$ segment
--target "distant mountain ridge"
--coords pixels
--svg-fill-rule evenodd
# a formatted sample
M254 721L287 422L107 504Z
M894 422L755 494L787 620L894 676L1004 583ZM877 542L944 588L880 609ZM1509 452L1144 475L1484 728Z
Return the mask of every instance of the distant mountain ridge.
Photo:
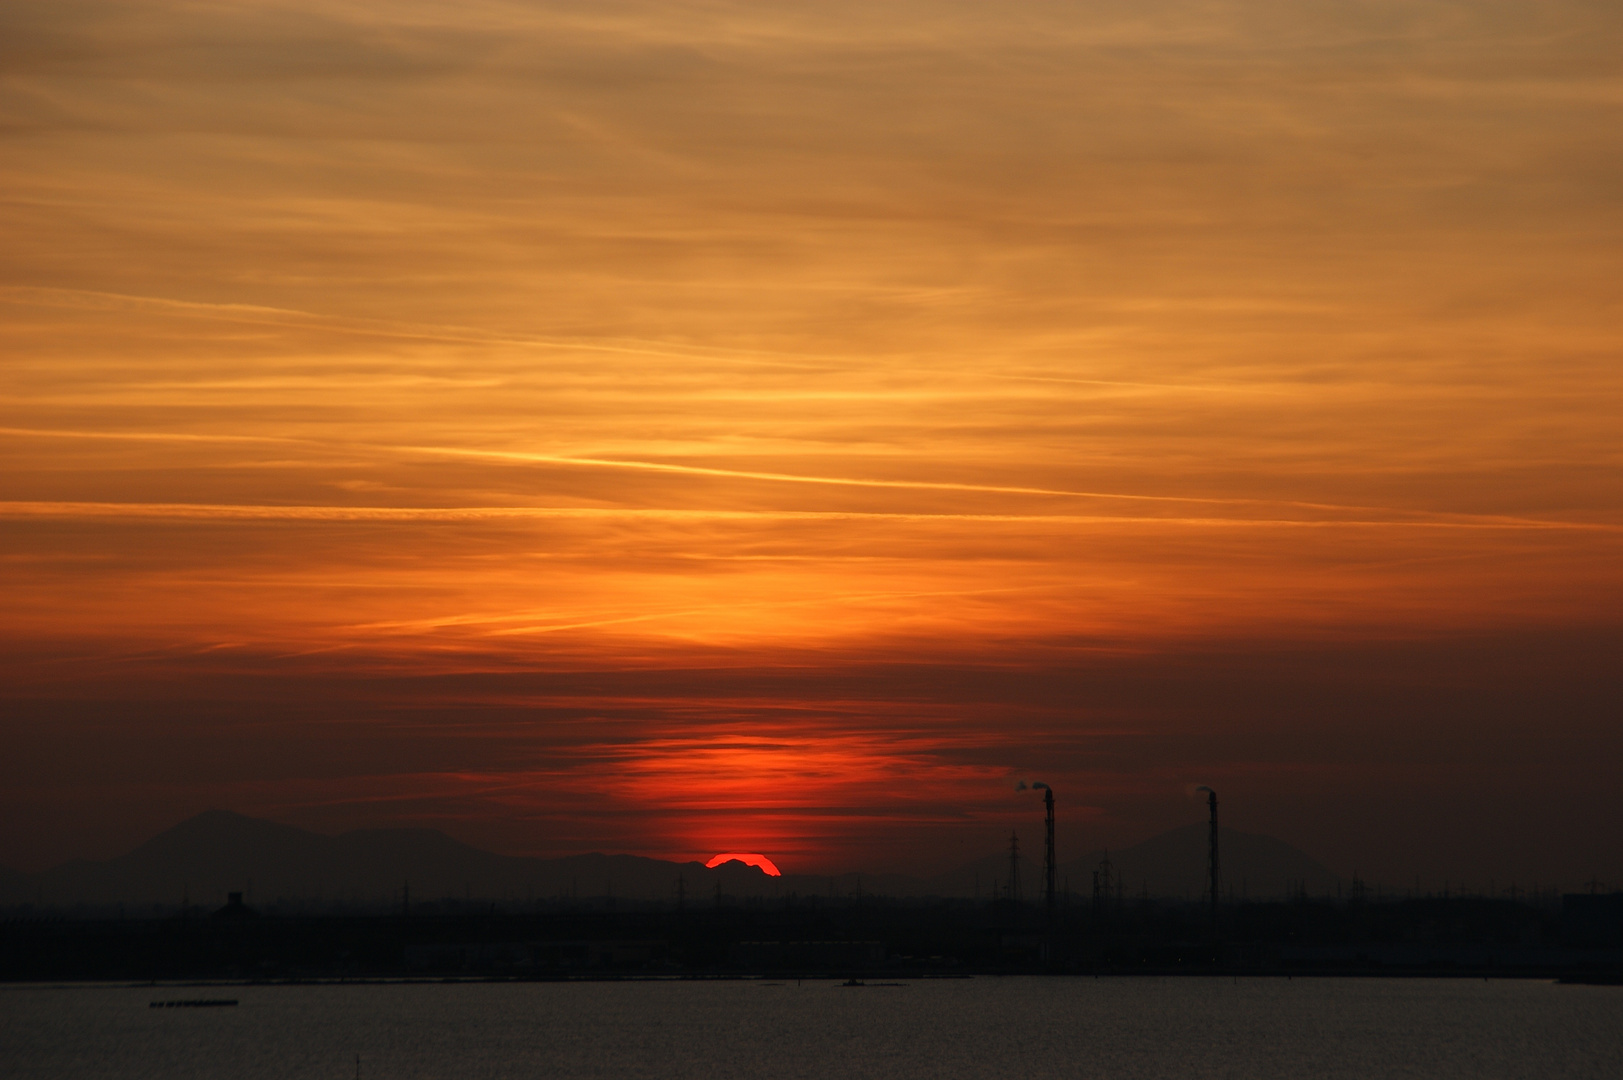
M75 861L11 882L0 880L0 902L105 905L119 903L177 905L183 900L217 907L229 892L241 891L249 904L320 903L368 908L396 908L406 901L406 889L418 903L444 899L518 900L614 896L643 900L675 898L680 875L696 897L720 882L725 892L752 895L766 876L758 869L731 862L711 871L698 862L682 864L628 855L589 854L557 859L504 856L474 848L433 829L372 829L330 836L226 811L210 810L180 823L122 856L101 862Z
M1007 860L993 856L930 879L891 874L787 875L777 879L735 861L710 870L698 862L680 863L637 856L594 853L551 859L499 855L474 848L433 829L371 829L331 836L222 810L211 810L183 821L122 856L104 861L73 861L33 875L0 869L0 904L178 906L183 898L203 907L219 907L229 892L243 892L249 905L342 906L371 910L399 909L407 895L417 904L449 898L500 902L601 898L674 902L681 887L690 903L704 903L718 892L736 897L889 895L992 898L994 885L1007 890ZM1319 896L1334 890L1339 880L1311 857L1273 838L1224 829L1221 836L1227 893L1257 897L1286 894L1302 887ZM1198 897L1206 884L1206 826L1192 824L1111 854L1127 896ZM1103 851L1060 865L1057 874L1073 895L1087 897ZM1021 891L1028 900L1038 899L1042 858L1023 860Z

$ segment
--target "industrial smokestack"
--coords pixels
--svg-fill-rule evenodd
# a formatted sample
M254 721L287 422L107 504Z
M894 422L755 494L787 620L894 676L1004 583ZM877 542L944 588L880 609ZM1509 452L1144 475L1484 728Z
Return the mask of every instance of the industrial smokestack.
M1219 845L1218 805L1217 792L1209 787L1203 786L1196 789L1207 791L1210 818L1209 831L1209 865L1210 915L1214 934L1218 924L1218 908L1220 892L1220 868Z
M1055 910L1056 898L1056 874L1057 870L1055 836L1055 803L1053 789L1044 782L1033 783L1032 788L1044 790L1044 799L1046 811L1045 886L1045 904L1048 917L1052 919Z

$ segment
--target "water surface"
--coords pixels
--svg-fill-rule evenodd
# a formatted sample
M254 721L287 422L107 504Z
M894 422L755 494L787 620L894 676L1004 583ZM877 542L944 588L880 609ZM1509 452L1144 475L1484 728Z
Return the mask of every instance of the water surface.
M1525 1078L1623 1078L1623 989L1518 981L1240 978L979 978L913 981L898 987L843 988L836 983L747 981L197 987L19 986L0 988L0 1072L9 1078L208 1078L212 1080L354 1077L357 1057L365 1080L419 1078L642 1077L1035 1078ZM235 1008L150 1009L150 1000L234 996Z

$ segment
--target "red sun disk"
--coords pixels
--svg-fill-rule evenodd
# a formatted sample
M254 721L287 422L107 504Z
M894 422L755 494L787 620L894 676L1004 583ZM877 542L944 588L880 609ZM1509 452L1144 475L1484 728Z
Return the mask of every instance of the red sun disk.
M749 853L729 852L715 855L705 864L707 868L714 868L730 861L737 861L759 868L769 876L780 877L781 872L771 859L759 853Z

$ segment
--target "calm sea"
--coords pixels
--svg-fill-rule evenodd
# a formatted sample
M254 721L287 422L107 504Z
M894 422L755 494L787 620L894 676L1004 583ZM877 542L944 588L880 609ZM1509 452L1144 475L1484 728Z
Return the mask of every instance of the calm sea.
M354 1077L376 1080L403 1078L677 1077L980 1078L1098 1077L1103 1078L1623 1078L1623 988L1556 985L1529 981L1189 978L983 978L847 988L829 981L773 983L764 981L209 987L0 987L0 1074L8 1078L208 1078L212 1080ZM237 997L237 1007L151 1009L150 1001L201 997Z

